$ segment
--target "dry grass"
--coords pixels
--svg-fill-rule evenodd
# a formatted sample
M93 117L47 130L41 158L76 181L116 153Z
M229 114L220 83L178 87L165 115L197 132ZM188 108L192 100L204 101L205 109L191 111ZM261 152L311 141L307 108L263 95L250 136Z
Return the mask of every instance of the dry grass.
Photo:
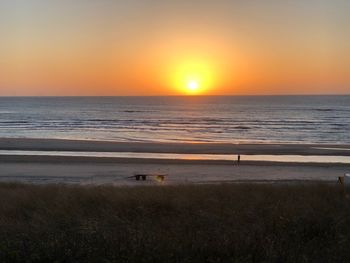
M350 262L350 203L335 185L237 185L142 187L127 188L109 187L41 186L14 184L0 184L0 262L202 262Z

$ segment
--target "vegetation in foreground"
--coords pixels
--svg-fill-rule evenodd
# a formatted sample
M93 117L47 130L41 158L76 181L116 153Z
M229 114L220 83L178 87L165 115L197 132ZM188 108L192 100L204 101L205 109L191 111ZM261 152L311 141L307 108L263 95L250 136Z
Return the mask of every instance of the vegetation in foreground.
M344 197L337 185L219 185L144 187L93 187L47 186L12 184L0 184L0 262L202 262L350 262L350 201Z

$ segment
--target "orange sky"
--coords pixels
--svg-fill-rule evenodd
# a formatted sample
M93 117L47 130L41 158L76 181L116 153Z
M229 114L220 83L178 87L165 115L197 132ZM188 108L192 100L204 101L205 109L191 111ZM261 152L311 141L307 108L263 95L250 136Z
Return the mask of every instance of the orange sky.
M198 94L321 94L350 93L350 33L349 2L340 0L330 1L315 0L299 1L194 1L131 0L127 1L65 1L24 0L20 1L5 0L0 3L0 31L2 42L0 46L0 95L145 95L173 95L186 94L186 82L195 77L202 87Z

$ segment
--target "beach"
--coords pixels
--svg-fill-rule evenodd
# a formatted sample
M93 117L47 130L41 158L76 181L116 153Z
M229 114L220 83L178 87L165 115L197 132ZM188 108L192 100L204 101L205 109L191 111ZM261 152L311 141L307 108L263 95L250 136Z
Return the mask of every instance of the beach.
M240 164L236 163L238 154L251 155L282 155L319 156L350 156L349 145L286 144L234 144L202 143L136 143L74 140L36 139L10 139L0 139L0 150L15 151L22 150L24 154L10 155L12 154L0 155L0 181L5 182L10 181L32 183L56 183L134 185L213 183L248 182L303 182L307 181L316 182L336 182L338 177L349 171L350 165L345 163L318 163L310 162L300 163L296 162L250 161L242 159ZM203 160L199 158L185 159L133 158L96 157L76 156L45 156L45 151L60 153L60 151L90 152L97 153L110 152L145 153L177 153L208 154L225 154L232 157L232 160ZM137 181L132 176L137 173L146 174L164 174L168 176L162 183L151 177L145 181ZM41 156L31 155L29 151L41 151Z
M162 184L250 182L271 182L312 181L335 182L338 177L349 171L350 164L349 109L350 96L174 96L151 96L146 97L22 97L0 98L0 181L7 182L101 184L126 185L144 185L161 184L152 177L138 181L131 177L136 173L167 175ZM237 164L238 154L242 162Z

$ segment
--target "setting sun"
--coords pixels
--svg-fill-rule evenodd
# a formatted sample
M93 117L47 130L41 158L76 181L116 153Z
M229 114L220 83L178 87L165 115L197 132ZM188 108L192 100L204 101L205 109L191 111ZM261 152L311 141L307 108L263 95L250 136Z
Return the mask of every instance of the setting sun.
M202 95L206 94L212 90L216 81L216 76L217 70L209 61L205 61L201 59L194 59L190 60L186 60L178 62L179 63L169 70L170 80L169 80L171 84L177 92L181 94L194 95Z
M199 88L199 84L196 80L192 80L188 82L187 87L188 91L192 93L196 92L196 90L197 92Z

